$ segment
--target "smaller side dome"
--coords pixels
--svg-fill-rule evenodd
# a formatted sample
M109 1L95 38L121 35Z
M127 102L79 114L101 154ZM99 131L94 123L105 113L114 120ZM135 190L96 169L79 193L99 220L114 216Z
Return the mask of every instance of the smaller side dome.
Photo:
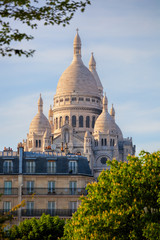
M38 101L38 112L34 118L33 119L30 125L29 129L29 133L33 133L34 132L36 134L44 134L46 131L46 129L48 133L51 134L51 127L49 122L45 115L43 113L43 101L40 93L40 97Z

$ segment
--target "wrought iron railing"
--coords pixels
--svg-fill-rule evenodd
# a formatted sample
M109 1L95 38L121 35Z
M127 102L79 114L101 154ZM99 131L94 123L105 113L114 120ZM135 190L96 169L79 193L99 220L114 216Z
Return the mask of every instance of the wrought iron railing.
M52 216L72 216L72 214L78 209L22 209L21 212L21 216L25 217L28 216L40 216L44 213L46 214L50 214Z
M0 194L5 195L18 195L18 188L0 188Z
M31 194L38 195L87 195L87 190L86 192L85 188L22 188L22 195L33 195Z
M10 217L15 216L19 215L18 214L18 211L16 210L17 211L12 211L8 209L0 209L0 213L1 217L3 215L12 216Z

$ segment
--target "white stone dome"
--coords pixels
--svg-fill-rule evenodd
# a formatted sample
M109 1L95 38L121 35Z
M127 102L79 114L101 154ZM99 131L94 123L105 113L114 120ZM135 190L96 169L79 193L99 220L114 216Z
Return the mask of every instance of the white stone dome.
M47 129L47 132L51 133L51 127L49 122L45 115L43 113L43 101L41 97L41 94L40 97L38 101L38 112L34 118L33 119L30 125L29 130L30 135L31 133L40 134L44 134L46 131Z
M108 101L106 96L104 96L103 101L103 110L101 114L100 114L95 123L94 129L94 133L99 132L104 134L108 134L112 132L118 135L118 139L121 140L123 139L123 136L121 131L117 124L115 122L112 116L109 114L107 109Z
M112 118L108 112L107 111L103 111L97 119L95 123L94 130L94 132L98 132L106 134L113 130L116 130L116 127L114 122Z
M95 79L92 74L89 70L83 63L81 59L81 41L79 36L77 31L77 33L74 40L74 55L73 60L71 64L63 73L60 78L57 86L56 95L60 95L72 94L76 93L80 95L99 96L97 84Z
M71 65L65 70L60 78L57 86L56 95L70 94L76 92L74 93L78 93L80 95L85 95L98 96L98 90L96 82L92 74L82 62L78 61L73 61Z

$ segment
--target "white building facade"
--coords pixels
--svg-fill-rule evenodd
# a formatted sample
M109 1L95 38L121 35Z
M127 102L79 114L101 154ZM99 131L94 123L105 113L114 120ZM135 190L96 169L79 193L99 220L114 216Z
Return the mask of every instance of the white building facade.
M50 107L48 116L48 120L43 113L43 101L41 95L38 101L38 112L30 124L29 133L27 136L27 140L23 143L25 151L43 152L45 149L57 152L65 151L66 153L80 154L87 157L94 177L96 178L102 170L107 168L106 160L115 158L120 161L125 161L128 154L135 155L135 147L132 142L132 138L124 138L122 133L115 121L115 112L113 104L109 114L108 109L108 100L105 94L103 96L103 87L96 70L96 62L92 53L89 63L89 69L84 65L81 56L81 40L77 31L77 33L74 40L73 47L74 48L73 59L70 66L65 70L58 81L56 93L54 96L53 108Z

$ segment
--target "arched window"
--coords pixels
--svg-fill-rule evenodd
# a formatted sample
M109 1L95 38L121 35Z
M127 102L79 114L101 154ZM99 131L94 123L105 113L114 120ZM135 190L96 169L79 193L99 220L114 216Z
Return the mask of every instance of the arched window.
M113 147L115 144L115 140L113 138Z
M86 128L90 128L90 117L88 115L86 118Z
M79 127L83 127L83 116L79 116Z
M58 129L58 118L56 118L56 129Z
M63 127L62 126L62 115L59 120L59 128Z
M72 126L75 127L76 127L76 116L74 116L76 115L72 116Z
M110 146L113 146L112 143L113 145L112 140L112 139L110 139Z
M68 143L69 141L69 132L67 128L64 133L64 143Z
M104 141L104 145L107 146L107 139L105 137Z
M101 144L103 147L103 139L101 139Z
M94 128L95 122L95 116L93 116L92 119L92 128Z
M41 140L39 140L39 147L41 147Z
M65 124L69 124L69 116L65 116Z

